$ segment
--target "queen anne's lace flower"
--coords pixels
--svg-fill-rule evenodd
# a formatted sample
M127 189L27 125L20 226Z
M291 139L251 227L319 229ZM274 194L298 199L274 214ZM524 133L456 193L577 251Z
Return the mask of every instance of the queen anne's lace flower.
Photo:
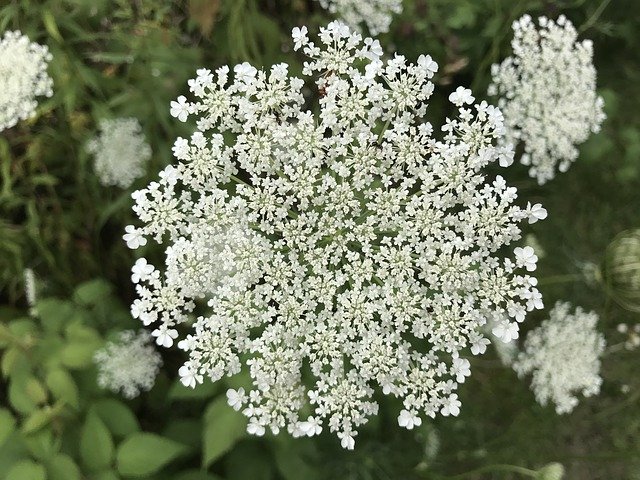
M469 92L460 92L456 114L436 133L425 117L437 66L428 55L411 64L400 55L386 62L380 61L379 45L336 21L320 31L320 45L310 42L304 29L297 29L293 39L310 59L304 66L304 76L318 75L319 107L306 111L303 80L290 76L284 63L262 72L245 64L212 72L203 68L190 83L196 102L179 101L173 114L180 119L183 109L198 117L198 131L189 139L178 138L173 149L179 164L165 168L158 181L133 194L135 211L145 224L128 228L125 238L133 249L142 244L141 239L168 240L165 275L141 261L134 271L139 296L131 311L147 325L154 324L159 343L170 346L200 298L208 303L178 347L190 355L181 376L186 384L248 371L254 383L251 390L228 391L229 404L249 417L248 431L257 435L286 428L294 435L316 435L324 428L336 433L345 448L353 448L358 428L377 412L376 391L402 398L404 405L398 424L411 429L426 415L458 415L461 404L454 390L472 372L463 354L484 352L487 342L480 329L490 318L499 317L516 329L528 310L541 307L535 280L522 270L535 260L503 255L520 235L519 222L540 219L541 209L522 209L515 205L516 191L500 177L488 182L480 170L510 153L494 143L503 130L501 113L484 102L474 105Z
M138 178L144 174L145 165L151 157L151 149L146 141L139 122L134 118L103 119L99 125L100 134L88 143L87 149L95 158L95 171L101 183L106 186L116 185L122 188L127 188Z
M600 365L600 357L604 350L605 344L604 336L595 329L599 318L594 312L586 312L577 306L574 314L570 313L571 304L558 302L550 313L550 318L528 334L524 346L524 351L520 352L512 367L521 376L532 374L532 388L539 403L545 405L552 401L558 414L570 412L579 403L576 394L581 393L586 397L596 395L599 391L602 380L599 375Z
M493 83L489 88L489 94L499 96L499 106L505 117L506 141L515 145L521 143L524 149L520 162L530 166L529 173L541 184L554 178L557 168L563 173L578 156L577 145L585 141L591 132L598 132L605 117L602 109L604 100L596 94L596 71L593 65L593 49L591 40L577 41L577 33L571 22L561 15L556 22L543 17L539 19L539 30L530 17L526 15L513 23L514 37L512 42L513 56L506 58L501 64L492 66Z
M367 28L371 35L375 36L388 31L394 14L398 14L402 12L402 0L319 0L321 6L339 18L353 29L358 30L362 24L366 24Z
M108 389L116 393L121 392L126 398L133 398L139 395L141 391L149 391L154 384L156 376L162 363L161 356L153 347L149 333L143 330L137 333L131 330L120 332L116 341L107 343L103 348L95 353L94 360L98 367L98 383L100 387Z
M37 105L36 96L52 96L52 89L53 83L47 72L47 64L52 58L47 47L30 42L29 38L18 31L6 31L0 42L0 132L15 125L20 121L34 116Z

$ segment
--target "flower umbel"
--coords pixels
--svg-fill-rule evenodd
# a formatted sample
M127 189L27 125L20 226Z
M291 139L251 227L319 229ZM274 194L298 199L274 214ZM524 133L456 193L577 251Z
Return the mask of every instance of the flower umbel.
M598 132L605 117L603 110L603 99L596 94L596 71L593 65L593 48L591 40L577 41L577 31L569 20L561 15L556 22L545 17L539 18L539 29L529 15L525 15L513 24L514 36L512 43L513 55L492 67L493 82L488 93L499 97L498 104L504 115L506 130L505 142L515 145L522 144L524 151L520 162L530 166L529 174L542 184L554 178L557 170L565 172L578 155L577 145L585 141L592 132Z
M402 0L318 0L323 8L336 15L345 23L353 29L358 30L362 24L366 25L369 32L372 36L387 32L391 23L394 14L398 14L402 12Z
M28 37L17 31L6 31L0 42L0 132L15 125L20 121L34 116L37 105L36 97L41 96L51 97L53 93L52 89L53 83L47 72L47 64L52 58L47 47L31 42Z
M128 230L127 240L134 249L148 237L168 243L164 275L141 260L134 272L139 297L131 308L134 316L155 327L154 335L170 345L198 302L207 303L178 347L190 355L181 374L186 385L248 371L254 384L250 391L228 391L229 404L249 417L248 432L258 435L286 428L293 436L314 435L325 429L335 433L345 448L353 448L358 430L378 409L374 391L402 398L404 406L397 421L407 429L420 425L425 415L458 415L461 405L455 390L472 373L466 355L487 350L481 327L495 317L511 319L515 332L528 310L542 307L535 280L522 268L536 268L532 254L517 260L510 245L520 238L520 223L541 215L515 205L516 191L501 177L487 179L481 169L510 153L495 143L503 131L502 114L484 102L476 104L469 91L461 91L451 108L457 113L436 134L427 117L436 63L424 55L413 65L400 55L383 63L379 45L335 21L319 31L320 44L311 42L302 28L294 31L294 42L309 58L303 74L316 77L320 96L317 115L305 109L304 80L290 76L284 63L263 72L245 64L212 72L203 68L189 85L196 101L180 103L173 114L179 118L185 110L198 117L198 131L189 139L177 138L173 150L178 163L163 170L159 180L134 194L136 212L144 224Z
M88 143L87 150L95 156L95 171L101 183L106 186L114 185L124 188L129 187L135 180L143 175L145 165L151 157L151 149L146 141L139 122L134 118L103 119L99 124L100 134Z
M137 333L131 330L120 332L116 341L107 343L103 348L95 353L94 360L98 367L98 384L103 388L122 393L127 398L133 398L139 395L141 391L149 391L154 384L156 376L162 363L161 355L153 348L150 334L143 330Z
M571 304L558 302L550 312L550 317L534 330L528 333L523 351L518 356L513 365L514 370L521 376L532 374L532 388L539 403L545 405L550 402L554 403L558 414L570 412L578 403L577 392L587 397L595 395L599 392L602 380L599 375L600 365L600 357L604 350L605 344L604 336L595 329L599 318L594 312L586 312L577 306L574 314L570 313Z

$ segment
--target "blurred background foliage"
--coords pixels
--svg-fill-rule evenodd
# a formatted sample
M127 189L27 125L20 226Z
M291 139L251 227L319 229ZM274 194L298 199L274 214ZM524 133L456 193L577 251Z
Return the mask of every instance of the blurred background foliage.
M286 437L246 438L243 418L225 405L225 385L202 385L192 392L175 381L181 354L163 350L165 366L153 390L130 402L98 389L92 353L117 331L138 327L126 308L133 296L129 276L134 257L121 240L124 225L132 221L130 192L149 182L170 159L173 139L190 131L168 115L168 102L186 91L186 82L198 68L248 61L261 67L286 60L294 73L301 70L301 56L291 51L290 28L304 24L313 32L330 19L314 0L3 0L0 7L0 32L19 28L34 41L48 45L53 55L49 71L54 81L54 96L40 104L37 118L0 133L0 367L0 480L113 480L131 478L186 480L427 479L465 478L476 479L554 478L543 467L552 462L564 463L568 480L640 479L640 399L639 354L618 347L626 339L615 330L618 323L640 323L640 314L620 305L609 295L601 269L609 245L620 232L640 227L640 7L636 0L404 0L404 10L381 40L385 47L414 59L429 52L441 65L437 80L442 94L433 100L432 116L446 116L443 99L455 85L472 86L477 97L487 90L490 66L509 53L512 21L525 13L555 17L563 12L595 46L595 62L608 117L603 129L582 146L580 158L568 172L541 188L527 177L525 167L515 166L504 175L520 189L522 198L543 202L550 215L526 237L544 250L537 274L548 307L560 298L598 312L611 349L603 364L603 394L584 401L572 414L558 417L551 408L538 407L526 385L491 352L474 363L474 374L461 390L464 408L460 417L438 419L410 432L397 428L394 401L381 398L381 413L362 432L355 452L344 452L331 436L297 441ZM137 116L154 153L147 175L126 191L98 184L85 148L102 117ZM40 300L30 314L27 310L23 282L24 268L35 270ZM530 317L526 324L530 329L545 317L543 312ZM246 379L236 378L226 384L240 386ZM530 470L517 472L504 465L516 465Z

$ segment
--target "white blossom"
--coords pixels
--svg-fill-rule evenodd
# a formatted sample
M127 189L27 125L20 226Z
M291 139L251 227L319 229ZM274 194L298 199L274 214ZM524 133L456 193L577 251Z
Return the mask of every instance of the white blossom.
M99 134L87 144L87 151L94 155L94 167L101 184L108 186L114 185L123 188L127 188L138 178L144 174L146 164L151 157L151 148L147 143L141 129L140 123L134 118L118 118L114 119L105 119L99 122Z
M117 393L121 393L127 398L133 398L139 395L141 391L149 391L153 386L162 361L160 354L152 347L150 334L143 330L138 332L127 330L119 333L117 340L108 343L94 354L94 360L98 368L98 382L99 386Z
M535 254L534 249L530 246L523 247L518 247L513 250L516 258L517 265L524 267L529 271L535 271L538 258Z
M522 144L524 151L520 163L530 166L529 174L542 184L554 178L557 169L563 173L578 156L577 145L585 141L592 132L598 132L605 116L602 110L604 100L596 94L596 71L593 65L593 49L591 40L577 41L578 33L570 21L561 15L556 22L545 17L539 18L539 29L528 14L513 23L514 37L512 43L513 55L492 67L492 82L488 93L499 97L498 104L505 118L506 130L505 143Z
M188 116L191 112L190 106L187 102L186 96L179 96L176 101L171 101L170 106L170 115L178 119L179 121L184 122L187 120Z
M388 31L393 18L393 14L398 14L402 12L402 0L318 0L322 7L338 17L342 21L355 30L359 30L361 25L365 24L370 34L374 36Z
M294 436L314 434L324 427L336 434L345 448L353 448L359 430L378 409L375 392L401 398L405 412L398 420L406 428L419 424L423 416L458 415L461 404L454 392L471 372L470 363L460 354L469 350L478 355L487 349L483 326L497 317L508 319L512 337L528 311L542 306L535 280L522 270L532 259L517 260L513 248L530 213L516 204L517 191L501 177L487 178L483 167L499 162L505 150L495 145L503 131L502 116L486 102L455 107L445 126L436 130L428 121L428 103L433 91L434 62L426 56L413 65L400 55L382 63L380 45L335 22L320 30L318 45L299 32L295 38L308 58L303 75L316 78L320 99L312 114L302 93L306 81L289 75L286 64L274 65L269 71L223 67L211 74L201 71L191 83L195 98L190 104L198 129L188 142L179 137L173 150L177 161L172 171L133 195L141 227L129 226L124 240L134 249L147 237L166 245L164 272L139 260L134 272L138 297L131 312L145 324L153 324L159 344L171 345L181 330L189 330L177 346L188 354L188 384L195 373L214 381L247 370L254 384L248 392L227 391L229 404L249 417L248 432L260 435L285 429ZM190 316L198 304L199 316L192 323Z
M398 420L398 425L411 431L415 427L422 425L422 419L414 412L410 412L406 410L402 410L399 415Z
M587 397L598 394L602 381L599 375L600 359L605 347L604 336L596 330L598 315L592 312L586 312L579 307L575 308L575 313L571 313L571 304L558 301L550 313L550 318L544 321L540 326L528 333L524 346L513 365L514 369L521 377L532 373L532 389L538 402L543 405L554 403L558 414L570 412L578 403L577 394L581 393Z
M47 65L52 58L47 46L43 46L33 42L19 31L6 31L0 41L0 132L15 125L21 120L35 116L37 104L36 97L40 96L51 97L53 93L52 89L53 83L47 72Z

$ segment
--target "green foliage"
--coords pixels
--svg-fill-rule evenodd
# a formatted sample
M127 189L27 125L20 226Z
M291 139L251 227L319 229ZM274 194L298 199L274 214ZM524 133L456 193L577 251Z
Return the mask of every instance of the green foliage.
M120 444L117 454L117 469L120 474L125 477L141 477L150 475L158 471L164 466L185 452L188 448L181 444L154 434L146 433L134 433L128 437Z
M204 414L203 445L203 466L207 467L213 462L226 452L240 439L245 435L246 425L246 418L241 414L231 409L227 406L225 398L219 398L210 404L207 408Z

